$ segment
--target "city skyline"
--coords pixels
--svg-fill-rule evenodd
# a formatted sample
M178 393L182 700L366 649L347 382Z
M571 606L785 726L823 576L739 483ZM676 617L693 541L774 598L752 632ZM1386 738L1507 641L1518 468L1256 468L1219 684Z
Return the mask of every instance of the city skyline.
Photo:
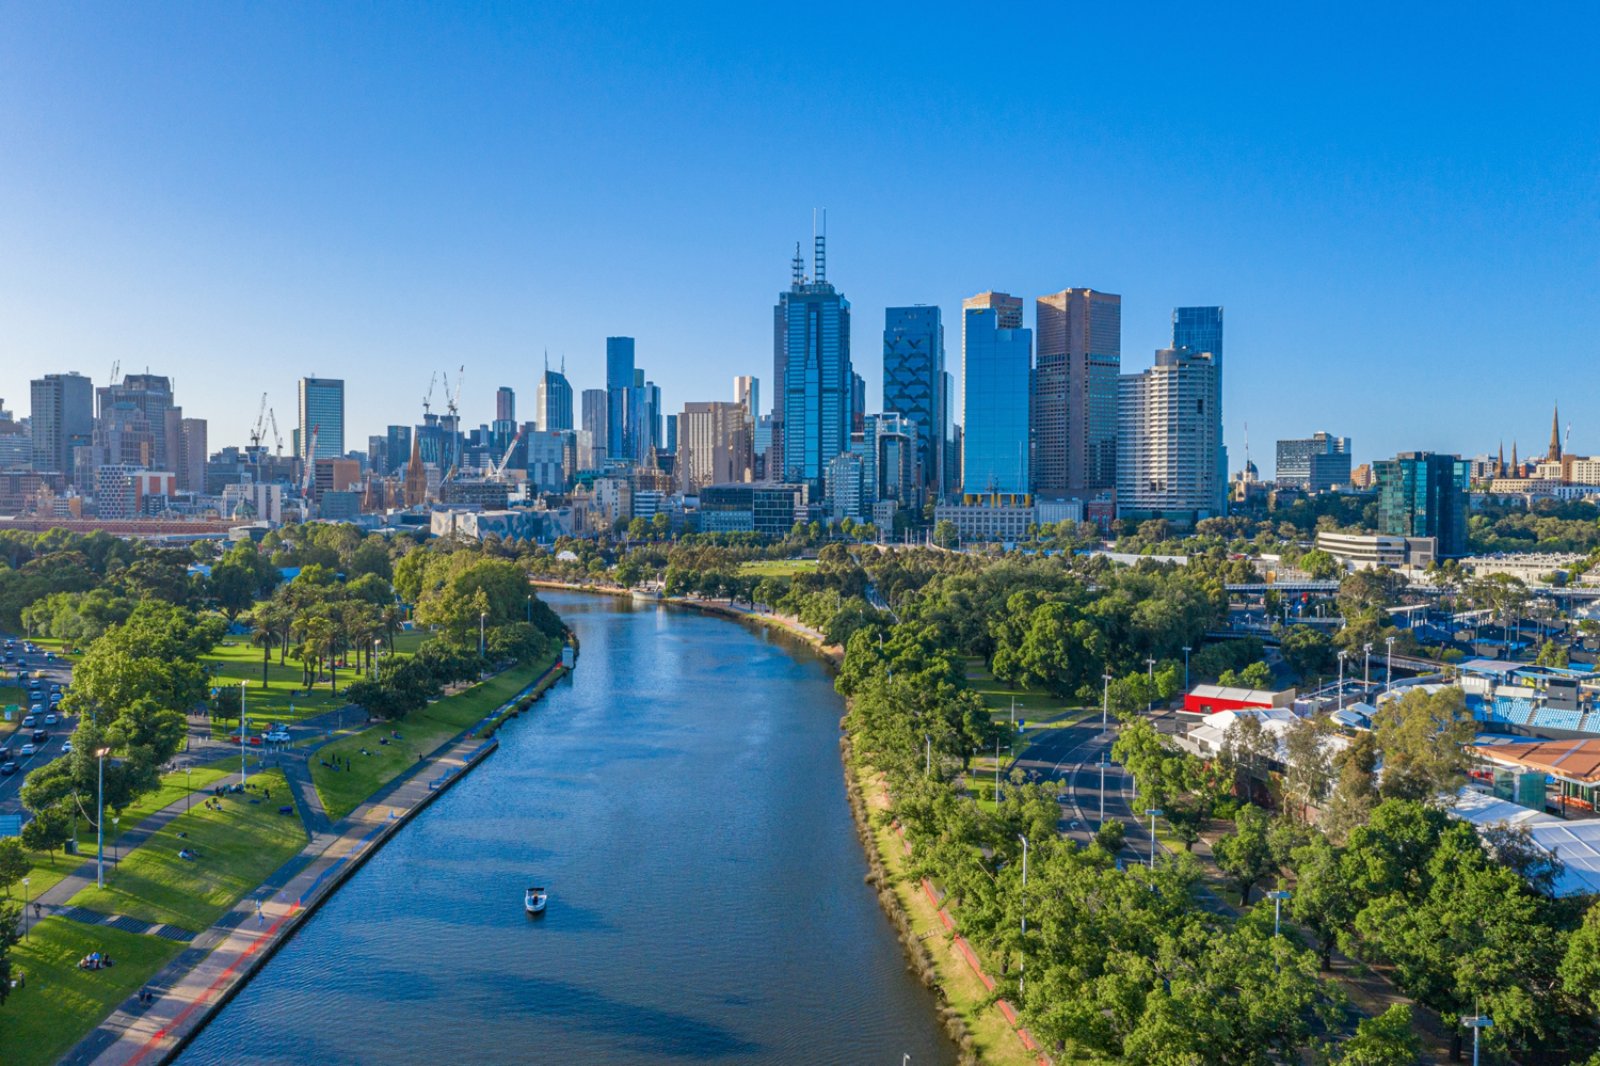
M868 14L843 32L794 135L825 130L817 165L800 174L780 165L765 135L789 108L788 75L802 47L722 25L677 26L657 12L610 26L581 11L495 20L435 12L395 31L391 46L341 63L273 13L71 12L12 9L1 53L15 88L0 114L14 164L0 180L0 397L19 408L33 378L75 369L103 387L114 360L170 377L188 412L211 422L211 447L244 442L261 391L289 422L298 378L322 374L348 381L348 443L418 417L431 374L465 364L464 422L487 422L500 385L532 398L545 348L566 362L575 393L602 383L604 337L633 335L671 414L688 402L725 400L732 376L767 377L771 293L783 285L782 260L816 205L832 211L832 278L851 296L853 361L867 382L867 410L883 410L878 350L885 307L937 304L949 321L970 293L1000 287L1030 301L1072 285L1122 294L1124 349L1137 353L1166 348L1172 308L1223 304L1232 311L1222 410L1231 467L1242 467L1247 422L1258 467L1273 445L1337 420L1363 460L1416 447L1478 455L1502 435L1536 449L1550 401L1600 386L1600 361L1589 357L1600 313L1571 294L1595 289L1592 119L1593 73L1559 55L1583 34L1551 42L1534 27L1496 28L1496 56L1540 51L1542 80L1513 79L1514 61L1480 65L1484 78L1444 91L1442 71L1487 48L1475 17L1429 29L1436 51L1406 58L1407 77L1393 81L1403 32L1367 33L1377 14L1353 12L1315 47L1342 60L1322 76L1312 54L1269 48L1274 27L1227 16L1172 16L1162 34L1205 42L1216 59L1208 85L1129 63L1133 43L1105 14L1092 21L1115 45L1069 72L1035 73L1028 40L1005 62L981 60L930 98L924 80L859 62L892 30L936 49L954 41L957 23ZM859 161L918 143L954 148L948 171L895 181ZM1027 230L971 229L956 223L973 200L998 193ZM253 35L277 62L233 72L227 41ZM355 14L322 13L320 37L354 40L372 28ZM1061 101L1090 90L1100 111L1066 135ZM1600 432L1569 399L1575 452L1600 452ZM722 308L710 333L689 309L709 287ZM999 174L974 162L1002 142L1014 164ZM640 165L609 177L600 163L624 146ZM700 79L663 78L690 56L705 61ZM598 45L568 56L552 43L571 35ZM1007 121L975 130L967 119L995 107ZM1258 103L1260 79L1277 80L1283 99ZM862 99L880 100L894 121L861 113ZM241 112L254 123L248 141L231 132ZM473 60L459 84L435 76ZM1097 210L1051 211L1069 199ZM536 130L540 153L517 146Z

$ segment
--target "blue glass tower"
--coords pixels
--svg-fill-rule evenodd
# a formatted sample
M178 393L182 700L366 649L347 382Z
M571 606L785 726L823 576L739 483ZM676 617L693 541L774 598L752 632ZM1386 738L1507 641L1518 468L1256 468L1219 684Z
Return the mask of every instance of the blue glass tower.
M790 290L780 294L775 310L774 380L779 384L774 397L773 450L781 459L778 471L768 471L773 480L808 484L817 499L824 494L828 465L834 457L849 451L854 417L854 374L850 356L850 304L825 278L825 236L816 236L812 278L806 279L797 247Z
M1173 313L1173 348L1198 353L1211 353L1215 369L1216 393L1212 401L1212 409L1217 431L1217 485L1221 487L1225 498L1228 481L1228 463L1226 446L1222 442L1223 316L1223 308L1219 306L1177 307ZM1219 501L1219 514L1224 513L1226 503L1224 499Z
M971 502L1016 502L1030 494L1030 426L1031 422L1032 330L1001 326L1002 322L1020 322L1020 300L1014 312L1005 294L986 294L966 301L964 308L963 361L963 493Z
M630 390L634 387L635 369L635 343L632 337L608 337L606 341L606 386L608 397L608 426L607 454L614 458L631 458L635 451L629 430L633 423L630 410Z
M920 305L886 308L883 341L883 405L886 412L903 416L917 426L917 457L920 483L936 495L942 493L944 443L947 437L946 421L944 332L940 307Z

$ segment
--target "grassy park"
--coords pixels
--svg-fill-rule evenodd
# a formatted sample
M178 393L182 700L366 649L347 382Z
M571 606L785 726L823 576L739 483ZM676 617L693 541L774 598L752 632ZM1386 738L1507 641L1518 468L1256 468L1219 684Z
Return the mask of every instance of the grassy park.
M298 662L291 660L280 664L278 651L273 649L267 666L265 687L262 682L262 650L243 637L235 636L226 639L200 660L213 670L213 685L246 683L246 713L253 723L298 721L344 705L343 686L363 676L363 672L353 668L339 670L340 693L331 692L328 682L320 682L307 691L304 687L304 674ZM396 634L396 655L413 655L427 635L421 631L403 631ZM218 724L221 732L237 731L237 722L231 726L224 720Z
M158 970L184 949L184 945L156 937L133 934L102 926L90 926L53 916L32 925L27 939L11 950L13 973L20 971L26 978L24 987L13 990L0 1014L0 1057L9 1066L47 1066L56 1061L120 1003L132 997ZM92 971L78 970L77 962L92 951L104 952L116 962L111 968Z
M740 574L764 577L788 577L800 573L814 572L818 566L818 561L814 559L791 559L789 560L753 560L742 563L739 568Z
M445 741L471 727L532 682L557 660L558 650L535 662L519 665L459 693L447 696L395 722L386 722L328 744L312 757L311 776L330 818L342 818L380 789ZM351 769L334 769L348 757Z
M89 887L77 894L70 904L105 913L124 914L147 921L169 923L197 931L205 929L303 847L307 838L298 816L279 814L279 806L292 802L282 772L273 769L251 777L251 792L223 797L220 812L201 804L178 816L121 861L104 889ZM199 859L188 860L178 857L184 847L198 852ZM273 798L265 798L257 789L265 789Z

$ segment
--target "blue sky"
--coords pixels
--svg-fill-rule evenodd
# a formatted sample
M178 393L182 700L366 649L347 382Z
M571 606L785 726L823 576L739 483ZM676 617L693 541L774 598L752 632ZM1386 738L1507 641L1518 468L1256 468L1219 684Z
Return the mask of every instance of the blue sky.
M0 398L25 413L28 378L74 368L103 384L113 363L172 375L186 412L211 419L211 446L243 442L264 390L287 432L300 374L346 377L350 448L392 421L416 421L431 373L466 365L463 405L470 423L490 419L495 386L512 385L526 414L545 348L581 389L602 383L604 336L628 333L672 412L689 400L731 398L731 377L755 372L771 397L771 309L796 239L809 238L813 206L828 208L831 277L853 301L855 362L878 402L883 307L922 301L945 308L950 366L959 371L959 300L989 287L1030 298L1074 284L1123 294L1123 370L1141 370L1168 337L1171 306L1220 302L1227 308L1226 433L1237 466L1248 421L1252 456L1270 473L1272 440L1322 429L1352 435L1361 460L1415 447L1479 453L1504 438L1541 451L1557 397L1577 451L1600 452L1600 77L1589 53L1600 16L1584 6L1515 10L1482 4L1408 13L1402 5L1144 5L1133 19L1079 5L816 8L676 5L168 4L0 4Z

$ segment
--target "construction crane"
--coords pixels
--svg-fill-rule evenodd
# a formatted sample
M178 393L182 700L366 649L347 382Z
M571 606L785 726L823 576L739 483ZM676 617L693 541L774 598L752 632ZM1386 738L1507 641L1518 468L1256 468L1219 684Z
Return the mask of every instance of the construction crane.
M115 360L111 369L108 385L116 385L118 381L120 373L120 360Z
M517 431L499 462L495 464L490 473L490 479L497 481L501 480L505 469L523 435L525 427L524 423Z
M464 375L464 364L458 367L458 374L453 391L446 371L444 378L447 399L446 404L449 423L446 443L447 453L442 458L448 460L446 472L440 483L451 481L458 472L460 460L459 402Z
M424 397L422 404L425 417L431 412L431 401L434 389L438 379L438 374L436 371L431 377L427 392Z
M267 411L268 394L263 392L258 412L258 416L250 432L251 449L252 455L258 461L265 433L265 427Z
M275 443L275 455L281 459L283 450L283 439L275 418L275 410L270 408L267 410L267 420L272 432Z

